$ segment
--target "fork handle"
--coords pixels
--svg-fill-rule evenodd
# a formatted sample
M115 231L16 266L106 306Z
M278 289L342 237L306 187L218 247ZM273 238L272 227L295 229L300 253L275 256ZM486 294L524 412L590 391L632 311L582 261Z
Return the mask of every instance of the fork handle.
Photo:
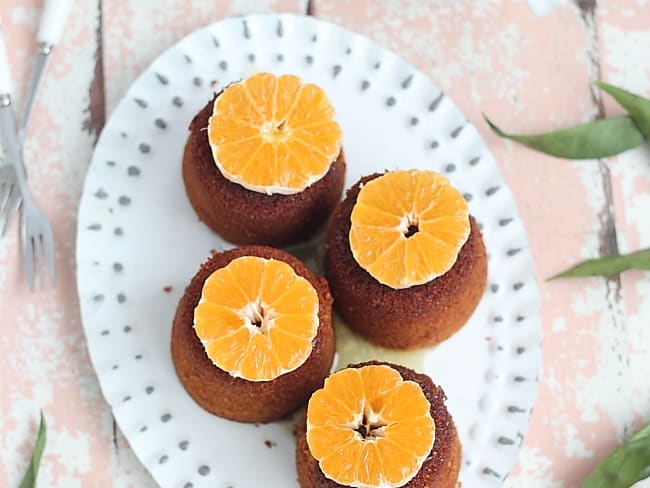
M21 145L24 141L25 134L38 90L42 82L44 73L48 63L52 45L40 43L35 57L32 75L29 84L22 116L20 129L18 134Z
M5 42L3 30L0 24L0 95L5 95L8 97L10 96L12 85L11 81L10 68L9 60Z
M73 2L72 0L46 0L42 14L37 38L40 43L51 46L59 42L65 23Z
M19 140L23 144L26 130L33 107L37 91L40 86L54 45L59 42L68 15L72 5L72 0L46 0L41 17L37 38L39 42L34 62L33 72L29 85L24 108L21 120L21 125L19 133Z

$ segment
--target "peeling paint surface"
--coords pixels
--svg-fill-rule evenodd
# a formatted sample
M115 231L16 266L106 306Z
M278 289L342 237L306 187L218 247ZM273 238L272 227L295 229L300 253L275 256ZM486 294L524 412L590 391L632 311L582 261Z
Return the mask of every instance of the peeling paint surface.
M537 16L525 0L405 0L234 0L219 2L192 2L185 0L89 0L76 3L38 99L24 150L32 187L54 224L58 247L59 286L30 295L22 281L15 228L0 243L0 418L0 486L17 486L28 463L37 428L38 410L42 408L49 422L48 443L39 477L41 486L91 486L146 487L155 485L118 430L103 399L89 360L79 318L74 280L74 246L77 204L97 133L87 128L101 105L108 117L135 77L161 52L192 30L225 16L264 11L305 12L308 2L313 14L366 35L415 64L451 97L485 138L511 187L530 238L540 292L544 333L544 366L538 401L517 465L506 481L506 487L576 488L602 457L650 418L650 272L626 272L618 280L592 279L546 282L546 278L582 259L595 257L611 248L626 252L650 246L650 148L639 148L605 161L570 162L544 156L494 137L481 120L482 111L506 129L522 132L545 131L593 119L602 109L607 116L622 113L616 103L589 88L596 77L650 96L650 1L597 2L593 11L570 1L535 2L545 15ZM0 14L9 50L17 105L23 101L42 3L38 0L0 0ZM97 59L100 52L104 78L97 80Z

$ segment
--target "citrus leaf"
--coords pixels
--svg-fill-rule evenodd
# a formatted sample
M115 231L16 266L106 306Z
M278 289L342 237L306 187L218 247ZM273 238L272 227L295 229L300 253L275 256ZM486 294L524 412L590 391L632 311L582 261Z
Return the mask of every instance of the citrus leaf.
M42 412L41 410L40 419L40 424L36 442L28 468L18 488L34 488L36 485L37 476L42 454L46 441L46 423Z
M582 488L628 488L637 482L650 477L650 424L647 424L627 442L617 448L608 455L587 478L582 484Z
M614 255L601 258L586 260L563 272L553 276L549 280L560 278L595 276L604 276L613 275L631 269L650 270L650 248L641 250L625 255Z
M513 140L533 149L553 156L570 159L595 159L615 155L635 147L645 142L644 136L630 116L624 116L598 120L569 128L541 134L529 135L518 135L505 133L484 115L485 120L493 131L501 137Z
M650 138L650 100L648 99L615 86L599 81L594 84L603 91L607 93L611 96L627 111L646 138Z

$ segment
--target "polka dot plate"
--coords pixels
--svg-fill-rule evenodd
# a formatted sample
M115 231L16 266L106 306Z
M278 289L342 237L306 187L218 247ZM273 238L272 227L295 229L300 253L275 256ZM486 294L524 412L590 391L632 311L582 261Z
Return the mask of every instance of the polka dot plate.
M377 170L418 167L434 169L445 174L463 193L482 227L489 255L489 277L485 296L467 326L439 347L401 356L372 348L339 326L339 362L363 355L395 360L423 370L445 389L463 446L461 480L464 486L500 486L516 460L535 400L541 353L541 333L536 286L527 239L514 202L495 161L478 134L452 102L416 68L366 38L329 23L308 17L270 14L222 20L193 33L165 52L134 82L104 128L87 175L78 218L77 269L79 299L89 351L105 397L135 453L161 486L180 488L200 487L233 488L261 486L283 488L297 486L292 428L300 413L285 421L262 425L235 423L207 414L191 400L176 377L170 355L170 329L175 308L187 282L212 250L230 247L200 222L186 198L181 175L181 158L190 120L216 90L256 72L292 73L323 86L334 104L343 130L347 164L346 186ZM302 255L314 261L318 244L302 248Z

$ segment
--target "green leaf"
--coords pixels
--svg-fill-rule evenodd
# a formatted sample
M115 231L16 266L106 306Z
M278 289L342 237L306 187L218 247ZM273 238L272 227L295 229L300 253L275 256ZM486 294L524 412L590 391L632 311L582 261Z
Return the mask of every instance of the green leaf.
M615 155L635 147L645 142L644 136L630 116L624 116L598 120L569 128L542 134L530 135L518 135L505 133L484 115L485 120L494 132L501 137L513 140L533 149L553 156L570 159L595 159Z
M575 277L598 276L604 276L613 275L631 269L650 270L650 248L641 250L625 255L614 255L596 259L586 260L563 272L553 276L549 280L560 278Z
M40 424L36 442L30 463L21 483L20 483L19 488L34 488L36 485L37 476L42 454L46 441L46 423L42 412L41 410L40 420Z
M650 477L650 423L633 436L629 441L612 451L587 478L583 483L582 488L628 488L637 482Z
M599 81L594 84L602 90L611 96L627 111L646 138L650 138L650 100L648 99L615 86Z

